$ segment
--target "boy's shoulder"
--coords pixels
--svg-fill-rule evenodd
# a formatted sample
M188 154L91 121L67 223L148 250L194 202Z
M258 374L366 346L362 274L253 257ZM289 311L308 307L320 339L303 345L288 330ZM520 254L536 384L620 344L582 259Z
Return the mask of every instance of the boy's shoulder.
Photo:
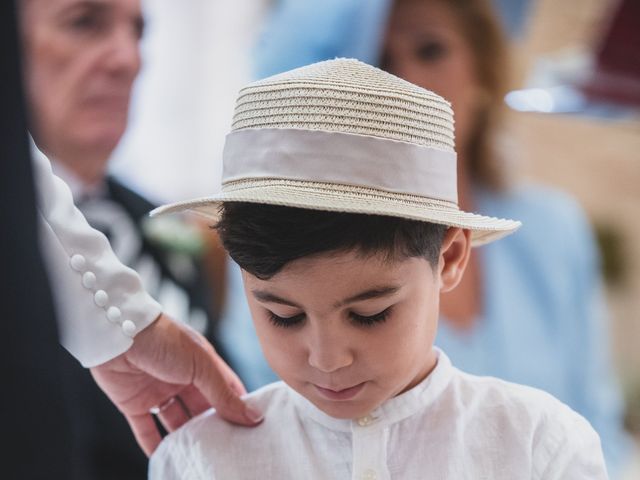
M273 441L282 432L282 426L296 417L294 394L283 382L275 382L244 396L246 403L264 414L264 421L256 427L245 427L226 422L213 408L190 420L180 428L165 437L158 448L151 457L149 478L184 478L184 471L193 471L193 475L198 479L202 475L207 476L214 470L219 471L221 466L212 464L219 459L234 465L242 464L241 459L247 455L252 455L252 450L264 449L265 442ZM175 477L170 473L175 471Z
M293 415L293 397L290 388L280 381L264 386L244 396L243 400L249 405L262 413L265 418L260 427L270 422L266 420L275 415L281 418L289 413ZM177 431L184 437L194 437L199 440L208 435L215 435L219 433L224 435L232 432L253 431L260 431L259 427L251 428L240 427L225 420L212 408L193 418Z
M593 469L597 471L599 462L603 462L599 436L584 417L548 393L535 388L506 381L493 377L471 375L454 368L454 372L448 389L440 399L440 409L449 409L448 405L455 405L454 423L460 421L473 426L470 430L466 430L466 440L470 440L475 436L482 442L486 442L488 432L494 432L506 448L518 447L531 453L530 461L534 470L542 467L551 468L577 461L584 461L584 452L590 452Z
M586 419L550 394L542 390L532 387L507 381L494 377L473 375L462 371L454 367L455 374L452 376L449 395L455 396L458 401L470 408L485 410L491 410L498 414L514 416L521 420L534 424L551 419L564 423L572 423Z

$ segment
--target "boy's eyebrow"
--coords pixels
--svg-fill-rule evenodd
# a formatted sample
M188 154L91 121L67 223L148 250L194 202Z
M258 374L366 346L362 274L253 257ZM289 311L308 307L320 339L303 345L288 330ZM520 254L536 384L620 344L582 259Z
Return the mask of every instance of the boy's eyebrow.
M399 286L385 286L371 289L357 294L334 304L334 308L338 308L355 302L392 295L401 289ZM298 308L302 308L295 303L263 290L252 290L251 292L256 299L263 302L275 303Z
M261 290L252 290L253 296L258 300L265 302L276 303L294 307L300 308L298 305L290 301L277 296L271 293Z
M384 286L371 289L360 293L343 300L335 304L334 307L337 308L359 301L388 296L393 294L397 292L400 288L399 286Z

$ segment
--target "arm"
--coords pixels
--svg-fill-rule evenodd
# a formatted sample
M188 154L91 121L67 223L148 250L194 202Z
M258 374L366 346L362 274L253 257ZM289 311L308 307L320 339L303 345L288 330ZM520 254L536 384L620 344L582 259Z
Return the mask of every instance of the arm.
M159 413L160 420L168 431L175 430L190 418L213 405L224 419L244 425L254 425L261 420L261 415L243 404L238 396L246 392L241 382L203 337L185 325L173 321L161 312L161 306L144 291L137 273L118 262L105 236L90 227L82 215L74 206L70 191L62 181L53 175L49 161L37 150L34 154L34 173L40 197L39 215L42 249L48 264L52 286L56 295L62 343L85 366L91 366L95 380L127 419L141 447L148 455L156 448L161 439L150 410L160 405L169 405Z
M80 212L75 208L70 191L64 182L53 175L49 161L38 151L34 151L34 174L39 196L38 209L42 249L48 268L58 312L61 343L86 367L98 365L117 356L130 348L135 335L150 325L161 313L161 306L146 293L137 274L119 262L104 235L90 227Z
M550 419L541 434L541 444L534 446L534 467L533 478L537 480L605 480L609 479L603 456L599 438L597 434L585 419L572 412L569 417L574 421L566 422L567 417Z
M210 473L208 476L199 471L200 466L198 460L192 453L194 449L190 447L189 443L182 430L168 437L161 443L159 447L150 458L149 465L149 480L172 480L205 478L214 480L214 478Z

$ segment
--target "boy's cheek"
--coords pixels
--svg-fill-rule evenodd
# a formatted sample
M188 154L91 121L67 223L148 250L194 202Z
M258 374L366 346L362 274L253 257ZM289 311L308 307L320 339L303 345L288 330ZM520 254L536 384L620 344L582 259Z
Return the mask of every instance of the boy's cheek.
M274 331L276 328L263 325L259 330L256 326L256 330L265 358L272 369L279 377L286 381L287 378L296 376L303 367L307 365L307 359L295 340L287 336Z

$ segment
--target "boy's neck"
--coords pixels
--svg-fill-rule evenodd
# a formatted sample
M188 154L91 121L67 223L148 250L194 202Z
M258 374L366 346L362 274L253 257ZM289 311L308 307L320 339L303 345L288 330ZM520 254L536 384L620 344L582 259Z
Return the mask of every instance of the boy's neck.
M427 378L429 375L435 368L437 364L437 355L436 350L432 347L426 360L423 366L417 374L413 379L406 387L396 394L396 396L401 394L413 388Z

